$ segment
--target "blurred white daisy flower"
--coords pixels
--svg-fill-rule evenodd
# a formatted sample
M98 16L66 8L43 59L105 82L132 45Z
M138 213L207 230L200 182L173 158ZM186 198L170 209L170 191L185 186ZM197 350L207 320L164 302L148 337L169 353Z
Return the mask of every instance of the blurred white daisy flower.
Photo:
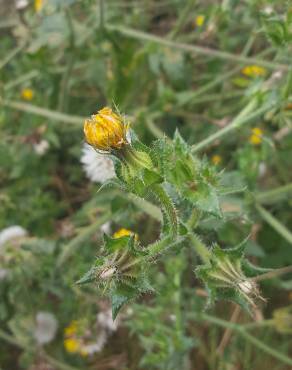
M264 177L267 173L267 166L265 162L260 162L258 169L258 172L260 177Z
M0 247L4 245L8 242L12 240L16 240L24 237L27 235L27 231L23 228L22 227L17 225L12 225L14 226L11 226L1 230L0 233Z
M3 280L8 276L9 272L7 269L4 269L0 268L0 281Z
M16 0L15 3L16 9L20 10L26 8L29 4L28 0Z
M98 335L95 341L87 344L84 344L82 347L82 352L89 356L99 352L103 349L107 341L107 335L105 331L103 329Z
M44 344L51 342L55 337L57 331L58 323L55 317L52 313L48 312L38 312L36 316L36 326L34 332L34 336L39 344L43 345Z
M48 150L50 146L47 140L42 140L38 142L34 144L33 143L33 148L36 154L40 156L43 156Z
M113 322L112 315L112 311L110 310L105 310L107 311L102 311L98 313L97 317L97 321L98 325L109 332L113 332L117 330L119 322L118 318L114 321Z
M81 163L83 164L83 168L85 172L87 177L93 182L103 183L108 180L115 177L114 165L112 160L106 156L98 153L92 147L85 143L82 152Z
M112 234L111 233L111 222L109 221L101 225L100 230L104 233L108 235Z

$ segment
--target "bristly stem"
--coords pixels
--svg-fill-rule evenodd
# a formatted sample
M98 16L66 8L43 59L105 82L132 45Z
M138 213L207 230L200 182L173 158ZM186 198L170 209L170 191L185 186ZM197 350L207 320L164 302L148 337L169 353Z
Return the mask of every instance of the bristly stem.
M172 201L169 196L160 184L157 184L153 185L152 190L153 194L157 197L162 207L170 227L170 232L173 238L175 239L177 235L178 231L178 221L176 211Z
M204 263L208 263L210 261L211 253L207 247L200 239L197 235L193 233L189 233L189 239L196 252Z
M184 237L179 237L174 240L173 239L170 235L167 236L149 245L146 250L147 250L147 256L150 260L158 256L167 249L171 248L178 244L183 242L187 237L187 235L183 236Z
M172 239L171 237L167 236L151 244L147 247L148 257L150 257L150 258L158 256L162 251L169 247L170 244Z

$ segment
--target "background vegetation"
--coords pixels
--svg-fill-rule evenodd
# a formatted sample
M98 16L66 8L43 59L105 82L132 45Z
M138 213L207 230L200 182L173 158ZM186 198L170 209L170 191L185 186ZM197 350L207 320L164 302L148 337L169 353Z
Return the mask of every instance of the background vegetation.
M279 0L209 0L111 0L105 1L77 0L1 1L0 6L0 118L1 132L0 155L0 326L0 369L103 369L197 369L250 369L291 369L292 297L292 236L291 229L292 83L291 61L292 19L292 3ZM171 251L150 273L158 294L142 296L135 304L125 308L115 323L111 321L109 304L94 285L83 288L74 284L89 268L98 251L103 232L111 234L124 227L137 234L142 244L156 240L160 226L155 207L142 205L127 193L111 188L97 192L99 185L87 178L81 161L83 144L83 120L105 105L115 106L129 117L132 127L146 145L163 136L172 138L176 128L197 154L228 174L226 186L236 185L241 191L226 196L220 203L225 214L224 221L211 216L199 225L199 231L208 245L217 240L223 246L236 245L249 235L247 254L249 260L260 266L274 269L263 276L260 282L261 294L268 300L258 306L254 319L235 305L223 301L204 312L207 292L192 272L199 262L191 250ZM239 112L249 111L248 119L240 120ZM261 104L253 107L255 96ZM95 346L90 354L87 345Z

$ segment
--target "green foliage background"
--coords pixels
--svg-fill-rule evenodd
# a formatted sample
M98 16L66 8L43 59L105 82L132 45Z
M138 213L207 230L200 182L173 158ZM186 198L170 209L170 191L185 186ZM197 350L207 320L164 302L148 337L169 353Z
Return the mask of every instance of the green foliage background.
M291 63L292 5L289 1L239 0L212 1L172 0L106 1L44 0L41 11L35 11L33 0L23 9L16 9L13 2L0 1L0 130L0 231L12 225L20 225L28 231L28 237L0 248L0 268L8 271L7 277L0 280L0 367L4 369L102 369L284 369L289 369L291 350L291 315L285 316L284 334L272 312L292 304L291 164L292 146L291 128L292 82ZM155 241L161 228L155 208L116 188L107 188L97 192L99 186L86 179L80 161L83 144L82 120L106 105L115 106L129 117L132 128L144 144L151 145L155 139L173 138L176 129L207 166L222 175L220 204L224 217L218 219L219 205L196 226L206 245L217 242L224 247L235 246L250 235L246 250L248 259L256 265L276 270L259 284L267 302L258 306L258 321L254 322L248 314L240 312L235 325L232 321L237 306L221 301L205 313L206 291L193 272L200 262L193 249L174 247L150 270L150 284L155 286L156 294L147 293L122 311L119 327L108 340L103 350L90 358L68 353L64 347L64 329L73 320L84 318L89 327L108 303L95 285L80 287L74 284L90 267L102 242L101 225L110 220L113 232L123 227L133 230L143 245ZM51 343L37 348L34 336L35 318L39 311L53 312L58 321L57 335ZM228 126L246 106L253 113L260 109L260 113L216 138L216 133ZM164 173L182 189L184 182L182 172L174 173L170 162ZM241 69L248 65L261 66L265 71L263 76L245 76ZM254 127L262 128L263 138L259 145L251 145L250 136ZM174 161L179 158L185 166L182 154L165 146L160 152ZM42 155L36 154L35 145L43 140L48 141L49 149ZM22 90L28 88L34 92L31 101L23 99ZM221 157L221 163L209 166L215 154ZM205 17L201 26L196 23L198 14ZM206 205L193 200L203 212Z

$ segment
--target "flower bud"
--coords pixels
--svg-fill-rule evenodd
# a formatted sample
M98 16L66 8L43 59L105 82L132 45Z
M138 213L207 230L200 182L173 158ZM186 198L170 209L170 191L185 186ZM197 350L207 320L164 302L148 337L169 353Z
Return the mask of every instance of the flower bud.
M89 282L94 281L110 290L114 286L121 283L129 284L134 283L136 278L138 277L142 267L141 252L135 248L135 244L137 243L137 239L134 234L117 237L119 238L110 238L105 235L104 254L96 260L95 266L77 283L82 284Z
M121 116L115 113L108 107L104 107L103 109L99 110L97 114L92 115L90 119L85 120L84 125L84 130L85 138L88 144L92 146L96 149L107 152L111 152L113 150L117 150L121 149L125 145L129 144L126 136L129 128L129 124L125 123Z
M213 296L220 298L226 298L234 301L247 308L256 306L254 302L255 298L261 298L256 283L252 278L248 278L243 271L245 266L248 265L250 271L253 267L243 259L243 250L241 246L233 249L222 249L216 245L213 249L209 264L200 267L196 269L197 274L205 283L211 292L212 291L215 295Z
M145 169L149 170L153 170L153 164L145 146L131 143L129 137L129 123L126 123L120 115L113 112L110 108L105 107L96 114L91 116L91 119L85 120L84 127L84 131L86 142L95 149L107 154L114 155L121 163L121 176L125 182L130 183L133 178L143 177L142 173Z

